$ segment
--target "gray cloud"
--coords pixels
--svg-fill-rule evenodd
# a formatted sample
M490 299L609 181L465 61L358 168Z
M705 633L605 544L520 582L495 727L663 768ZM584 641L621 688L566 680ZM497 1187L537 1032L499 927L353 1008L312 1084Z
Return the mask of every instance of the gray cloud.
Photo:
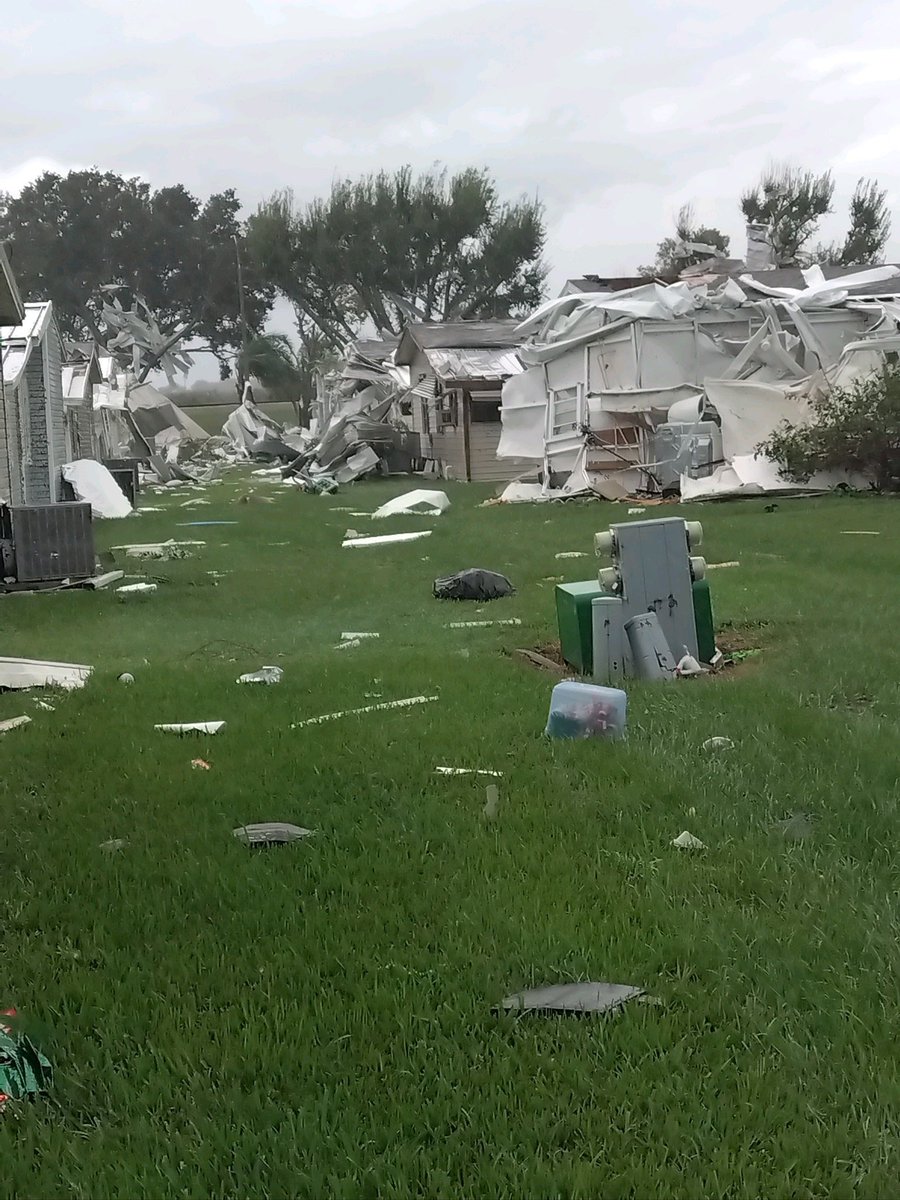
M333 176L403 164L489 165L510 194L539 193L547 205L554 280L585 271L628 271L649 258L682 201L693 200L698 216L743 240L737 196L771 158L838 171L837 214L822 227L825 237L840 233L856 176L873 173L900 199L900 170L895 153L899 126L890 98L900 75L900 11L888 0L853 9L824 0L759 0L753 5L645 0L615 6L590 0L248 0L223 5L212 0L160 0L149 8L108 0L44 0L37 17L6 24L0 186L17 186L46 165L96 165L144 175L157 186L181 180L199 194L233 184L250 209L274 189L289 186L302 201L328 188Z

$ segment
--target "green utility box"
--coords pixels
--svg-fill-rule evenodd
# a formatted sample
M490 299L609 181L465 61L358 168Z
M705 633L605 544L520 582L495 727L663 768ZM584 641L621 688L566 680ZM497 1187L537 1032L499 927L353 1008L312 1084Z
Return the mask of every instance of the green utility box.
M583 674L592 674L593 665L592 600L606 591L596 579L557 585L555 590L558 626L562 657L570 665Z
M703 579L693 582L692 589L696 635L697 635L699 661L707 664L711 662L716 652L716 643L709 580Z

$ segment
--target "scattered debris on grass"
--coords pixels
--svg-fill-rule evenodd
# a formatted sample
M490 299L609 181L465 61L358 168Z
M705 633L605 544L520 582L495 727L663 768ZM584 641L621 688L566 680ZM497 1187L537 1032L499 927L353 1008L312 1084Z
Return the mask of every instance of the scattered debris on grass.
M727 737L717 736L705 740L702 744L702 750L707 753L726 751L734 748L734 744L733 740Z
M682 849L695 850L700 850L706 848L705 844L688 831L683 831L679 836L672 841L672 846Z
M845 530L840 532L844 535L869 536L881 536L881 531L861 530Z
M6 1009L0 1017L0 1109L10 1101L21 1100L48 1090L52 1083L52 1065L18 1026L16 1009Z
M407 542L431 536L432 530L366 537L359 536L343 540L341 548L353 547L357 548L394 543Z
M519 618L509 618L500 620L489 620L447 623L446 628L456 629L473 628L481 628L493 626L521 626L523 621Z
M556 560L575 559L588 556L586 552L576 551L570 552L560 552L555 555Z
M241 826L233 831L233 836L250 847L260 847L284 844L303 839L312 835L315 831L287 823L271 822Z
M230 526L235 526L239 522L226 520L199 520L188 522L176 523L176 527L182 528L205 527Z
M226 726L226 721L214 721L210 722L179 723L169 724L155 724L154 730L181 735L195 733L213 735L217 733Z
M117 681L123 684L129 685L135 683L135 676L129 672L123 672L117 677Z
M372 712L418 705L439 700L437 695L427 696L423 695L385 702L353 709L334 712L311 718L292 724L292 729L318 724L343 717L364 714Z
M706 568L708 570L712 570L734 568L740 567L740 561L726 561L728 562L716 563L707 563Z
M362 643L360 639L347 639L341 641L334 646L334 649L339 650L344 650L354 648L358 648Z
M773 513L777 511L780 506L776 503L765 505L764 510L765 513Z
M0 721L0 734L8 732L25 726L31 723L31 718L25 714L21 716Z
M500 1007L506 1011L580 1013L613 1011L629 1001L644 996L645 990L634 986L601 982L577 983L553 985L524 991L505 998Z
M340 634L342 641L376 639L380 638L380 633L376 632L343 632Z
M256 684L273 685L278 683L282 680L283 674L283 669L276 665L264 665L258 671L241 675L236 681L241 684Z
M212 769L210 763L204 759L200 758L191 759L191 769L208 771Z
M147 599L159 589L157 583L134 583L125 585L116 589L116 596L120 601L125 602L132 600L138 600Z
M818 818L818 814L812 814L801 811L796 811L787 818L776 823L775 827L787 841L802 841L812 836L814 832L814 823Z
M435 579L433 583L433 594L436 599L443 600L486 602L515 594L515 589L507 577L498 573L478 568L470 568L451 575Z
M170 538L167 542L136 544L131 544L112 547L111 551L113 555L123 555L130 558L141 558L161 560L182 559L193 557L193 549L207 545L202 541L187 540L179 541Z
M35 700L35 707L43 711L52 712L57 711L55 706L42 700Z
M415 490L404 494L382 505L371 514L374 520L396 515L418 515L439 516L450 507L450 501L446 493L439 491Z
M499 771L488 769L463 768L439 766L434 769L436 773L447 776L463 776L470 775L503 778L503 773Z
M645 507L632 507L627 509L627 515L642 515L647 511Z
M552 691L548 718L544 733L549 737L565 739L577 739L593 737L616 739L626 735L627 695L621 690L577 681L567 680L555 685Z
M124 571L119 570L115 570L88 579L83 581L83 586L91 590L102 590L119 581L125 577Z
M686 653L676 665L674 675L679 678L692 678L700 676L706 673L706 672L699 662L690 653Z
M517 648L510 653L539 670L547 671L557 674L567 674L567 667L537 651L523 648Z
M498 816L499 810L499 789L497 785L492 784L487 786L485 790L486 800L483 809L483 816L487 819L494 819Z
M105 852L110 853L115 853L124 849L128 844L127 839L117 838L108 840L100 844L99 848Z
M68 691L83 687L94 669L90 666L20 658L0 657L0 689L21 690L36 687L58 687Z

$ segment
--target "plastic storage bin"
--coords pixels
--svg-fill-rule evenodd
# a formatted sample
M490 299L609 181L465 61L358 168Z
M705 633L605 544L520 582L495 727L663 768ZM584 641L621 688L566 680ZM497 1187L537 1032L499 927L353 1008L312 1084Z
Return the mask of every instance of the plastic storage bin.
M626 693L619 689L574 681L564 681L554 687L551 695L550 710L545 732L547 736L561 738L582 738L597 737L611 739L621 738L625 735L627 699Z

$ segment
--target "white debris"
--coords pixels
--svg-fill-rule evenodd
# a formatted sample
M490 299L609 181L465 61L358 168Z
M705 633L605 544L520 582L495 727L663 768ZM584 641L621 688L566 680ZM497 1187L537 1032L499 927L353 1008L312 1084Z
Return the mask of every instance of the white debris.
M0 661L0 687L12 690L25 689L33 687L55 686L67 690L77 689L84 686L93 669L91 666L18 658L2 657Z
M276 665L264 665L258 671L241 675L236 682L243 684L258 684L273 685L279 683L283 676L283 669Z
M706 847L704 843L689 832L684 830L671 844L675 847L685 849L696 850L705 849Z
M587 556L586 552L576 552L561 552L556 554L555 557L557 560L570 559L574 559Z
M132 514L132 506L107 468L94 459L80 459L62 466L62 477L71 485L77 500L90 503L93 516L103 518L121 518Z
M127 557L156 559L165 560L170 558L187 557L192 548L206 545L205 541L196 541L192 540L178 541L171 539L166 542L115 546L111 548L113 553L123 552Z
M728 561L721 563L707 563L706 569L709 570L723 569L736 568L740 566L740 561Z
M342 544L342 548L353 547L363 547L411 541L431 536L432 530L421 531L396 534L345 539Z
M225 727L226 721L213 721L211 722L203 722L172 724L156 724L154 730L182 735L190 733L207 734L211 735L216 734Z
M128 672L124 672L117 677L119 683L130 685L134 683L135 679L134 675Z
M56 711L55 706L46 702L38 699L35 703L35 707L43 711L54 712Z
M702 746L702 750L707 753L717 751L722 751L729 750L734 748L734 743L730 738L718 736L710 738L703 742Z
M486 796L486 801L482 811L484 816L488 819L493 819L497 817L499 810L499 789L496 785L492 784L487 786L485 790Z
M376 639L380 637L380 633L376 632L341 632L341 640L357 640Z
M116 595L123 601L127 601L130 597L139 598L147 598L158 590L158 585L155 583L135 583L122 586L116 589Z
M705 672L699 662L687 652L678 663L675 669L675 675L678 677L690 678L702 675Z
M378 519L396 515L440 515L450 507L450 501L446 493L439 491L415 490L404 494L386 503L372 513L372 517Z
M25 714L21 716L0 721L0 734L8 732L18 728L23 727L31 723L31 718Z
M641 515L647 511L645 507L632 507L627 510L627 515Z
M471 775L501 778L504 774L498 771L487 769L461 768L443 766L439 766L434 769L436 773L447 776L460 776Z
M362 643L360 639L353 638L355 639L349 639L343 640L335 645L334 649L339 650L344 650L352 648L358 648Z
M431 696L416 696L362 707L349 710L344 710L315 717L293 724L291 728L300 728L348 716L411 706L437 701L439 696L433 695Z
M844 530L846 531L841 531L843 535L868 536L879 536L881 535L880 531L858 530Z
M454 629L471 628L479 628L493 626L521 626L522 620L518 618L512 618L496 621L491 620L460 622L450 622L445 627Z

